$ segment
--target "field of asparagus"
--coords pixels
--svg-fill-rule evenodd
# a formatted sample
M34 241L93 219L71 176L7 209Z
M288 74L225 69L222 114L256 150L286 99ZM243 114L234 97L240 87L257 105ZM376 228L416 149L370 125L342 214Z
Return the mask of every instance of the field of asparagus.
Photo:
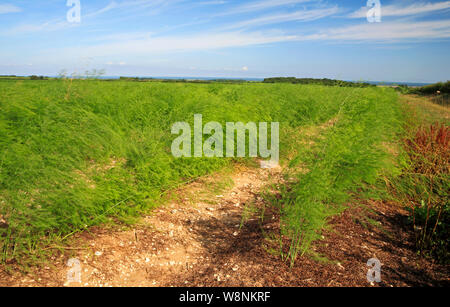
M18 263L22 264L33 263L52 252L47 247L53 244L64 245L66 239L95 225L111 224L132 224L143 214L157 207L163 194L185 183L228 167L232 164L248 163L252 159L232 158L174 158L170 149L175 136L170 133L173 123L183 121L192 123L195 114L202 114L204 122L280 122L280 164L289 170L289 178L273 194L272 205L281 215L281 236L290 239L282 257L292 262L309 250L312 243L320 238L329 218L341 212L354 193L374 184L381 174L395 174L399 167L390 156L390 146L402 132L404 120L396 92L389 88L331 87L316 85L246 83L238 84L203 84L59 79L55 80L0 80L0 260L3 264ZM306 128L325 126L308 146L298 142Z

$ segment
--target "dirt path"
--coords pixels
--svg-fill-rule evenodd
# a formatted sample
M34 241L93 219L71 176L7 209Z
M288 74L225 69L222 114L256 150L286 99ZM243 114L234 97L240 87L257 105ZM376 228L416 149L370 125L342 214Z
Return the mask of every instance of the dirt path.
M299 258L293 267L281 259L273 240L268 239L269 233L279 233L280 222L278 212L268 206L263 220L250 208L262 208L264 200L259 196L270 184L283 181L281 168L266 169L238 166L231 174L220 173L197 181L173 192L172 201L156 210L131 229L120 231L97 227L74 238L72 249L52 258L51 262L46 266L34 269L25 276L17 273L10 276L0 269L0 286L93 286L98 287L121 286L257 286L425 286L450 286L450 269L427 260L418 258L414 251L413 236L405 224L406 214L402 209L386 203L365 201L360 204L349 204L349 209L331 220L332 229L324 234L323 240L316 243L309 255ZM372 284L367 282L366 275L368 268L366 264L369 258L378 258L382 263L382 283ZM78 258L81 264L81 283L67 283L68 258ZM248 217L242 227L243 216Z
M111 232L100 228L94 228L88 233L79 234L75 241L79 247L72 247L74 251L70 257L80 259L82 283L67 283L67 254L53 261L52 264L16 282L16 285L76 286L158 286L191 285L190 277L197 274L211 274L211 278L218 282L227 280L238 279L246 284L258 285L251 280L245 281L246 276L240 274L242 260L231 260L224 265L215 262L216 258L226 251L235 241L240 240L242 214L247 205L260 201L259 193L270 181L277 180L281 172L281 167L270 169L240 167L233 175L215 174L224 178L204 178L174 192L175 199L167 205L155 210L152 215L144 218L142 222L131 230Z

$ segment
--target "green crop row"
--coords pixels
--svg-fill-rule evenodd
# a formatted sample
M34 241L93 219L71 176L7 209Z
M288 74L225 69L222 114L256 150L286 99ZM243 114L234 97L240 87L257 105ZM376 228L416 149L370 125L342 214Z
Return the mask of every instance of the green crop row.
M382 159L378 144L391 136L396 114L396 95L391 89L326 87L314 85L270 84L208 84L109 82L97 80L66 80L39 81L25 80L0 82L0 217L4 222L0 228L1 261L34 259L48 242L66 237L76 231L107 221L111 218L124 222L131 222L143 212L155 207L163 192L185 182L225 167L232 160L223 158L174 158L170 151L172 141L176 136L171 134L171 124L181 121L193 122L194 114L203 114L203 122L280 122L280 139L281 158L285 158L292 138L288 135L293 129L307 125L317 125L338 117L337 125L326 134L317 157L311 157L311 172L303 177L295 190L297 195L284 212L286 224L296 243L300 238L305 249L313 236L298 233L305 230L315 234L329 212L320 208L333 202L342 203L346 198L346 192L358 186L364 181L371 182L381 164Z

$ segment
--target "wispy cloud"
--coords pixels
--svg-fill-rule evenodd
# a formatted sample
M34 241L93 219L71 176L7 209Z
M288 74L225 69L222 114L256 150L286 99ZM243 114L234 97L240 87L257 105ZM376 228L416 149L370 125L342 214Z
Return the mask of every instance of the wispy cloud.
M416 3L408 6L392 5L388 5L382 6L382 16L406 16L423 14L446 10L450 9L450 1L443 1L445 2L429 3ZM363 7L347 16L350 18L366 18L368 9L367 7Z
M10 4L0 4L0 14L4 14L13 13L21 12L22 11L21 8L18 7L14 5Z
M116 1L114 0L109 2L106 6L96 11L88 13L86 16L89 17L95 17L114 10L119 12L123 14L129 14L133 12L146 12L150 14L154 14L160 12L164 9L168 8L175 4L183 2L183 0L128 0Z
M169 52L183 52L212 50L217 49L241 47L267 44L292 40L296 40L298 36L292 35L287 35L280 33L266 33L262 32L244 33L239 32L219 33L212 32L210 33L205 33L188 36L175 36L155 37L117 42L113 41L95 45L85 46L78 50L71 48L67 48L61 53L67 55L73 52L77 54L81 53L95 57L119 56L124 54L134 56L153 54L163 54Z
M102 8L98 10L87 14L85 17L95 17L110 11L119 7L119 5L117 2L113 1L109 3L109 4Z
M220 5L228 3L226 2L228 1L216 0L213 0L209 1L201 1L196 3L196 4L201 5Z
M33 24L21 24L5 30L4 31L0 31L0 35L13 36L17 35L35 33L39 32L54 31L64 30L70 28L77 27L80 25L76 23L70 23L63 19L58 19L56 20L48 21L43 23Z
M238 32L212 32L187 36L148 37L141 39L132 39L124 41L112 41L101 44L86 46L79 50L68 49L60 53L67 55L71 52L81 53L95 57L104 57L125 55L132 56L141 56L151 54L164 54L168 52L184 52L199 51L260 45L292 41L313 41L368 42L420 41L446 38L450 38L450 20L446 21L408 22L389 22L377 24L364 24L320 31L305 35L290 35L279 32L252 32L248 33ZM411 31L412 27L416 30Z
M226 15L239 14L259 11L272 8L290 5L308 2L314 1L316 0L260 0L262 1L257 1L237 6L217 15Z
M366 23L358 25L325 30L302 38L304 40L329 40L341 41L381 42L410 41L417 42L434 39L442 39L450 37L450 20L439 20L437 21L430 21L416 22L412 21L394 22L386 22L374 24Z
M310 21L319 19L336 14L339 10L338 6L334 6L334 7L315 9L296 11L292 13L275 14L259 17L252 19L239 22L225 27L225 29L233 29L249 27L258 26L262 26L272 24L277 24L286 22L297 21Z
M129 16L135 16L139 12L146 12L146 14L155 14L159 12L164 8L167 9L170 5L183 1L181 0L143 0L115 1L111 1L105 6L99 9L83 12L83 23L79 24L75 23L69 23L65 17L66 16L38 23L25 23L19 24L7 29L0 31L0 35L17 35L41 32L47 32L63 30L75 27L82 27L95 20L99 16L116 10L122 14Z
M153 36L149 33L125 33L114 36L102 43L87 44L78 48L65 48L57 52L66 57L83 55L102 58L124 56L132 57L147 56L151 54L164 54L178 52L189 52L215 50L272 44L276 43L302 41L319 41L359 43L363 42L368 43L417 42L450 38L450 20L426 21L417 22L413 21L387 22L372 24L367 23L331 29L329 28L302 35L292 35L279 31L254 31L250 32L234 31L213 31L188 35Z

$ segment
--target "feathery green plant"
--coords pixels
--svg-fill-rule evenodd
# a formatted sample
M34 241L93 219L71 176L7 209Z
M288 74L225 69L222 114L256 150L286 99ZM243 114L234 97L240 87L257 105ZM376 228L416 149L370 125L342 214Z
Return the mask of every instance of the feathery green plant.
M175 159L170 152L171 141L177 136L171 135L171 124L181 121L192 123L194 114L202 114L204 122L280 122L280 139L281 157L285 159L291 140L289 133L299 127L307 125L319 125L337 117L337 123L317 144L318 152L300 151L309 162L310 173L299 175L299 181L287 198L283 213L286 233L293 238L292 258L298 250L304 251L316 237L328 217L336 208L332 205L342 203L348 199L348 191L357 188L363 182L371 182L384 161L378 146L392 134L396 114L395 93L389 89L328 87L313 85L243 83L239 84L202 84L84 80L0 80L0 219L4 220L6 227L0 227L0 246L3 263L14 259L24 263L36 260L45 245L95 224L107 222L113 217L124 222L129 222L142 213L154 207L163 192L182 183L225 167L232 160L215 158Z

